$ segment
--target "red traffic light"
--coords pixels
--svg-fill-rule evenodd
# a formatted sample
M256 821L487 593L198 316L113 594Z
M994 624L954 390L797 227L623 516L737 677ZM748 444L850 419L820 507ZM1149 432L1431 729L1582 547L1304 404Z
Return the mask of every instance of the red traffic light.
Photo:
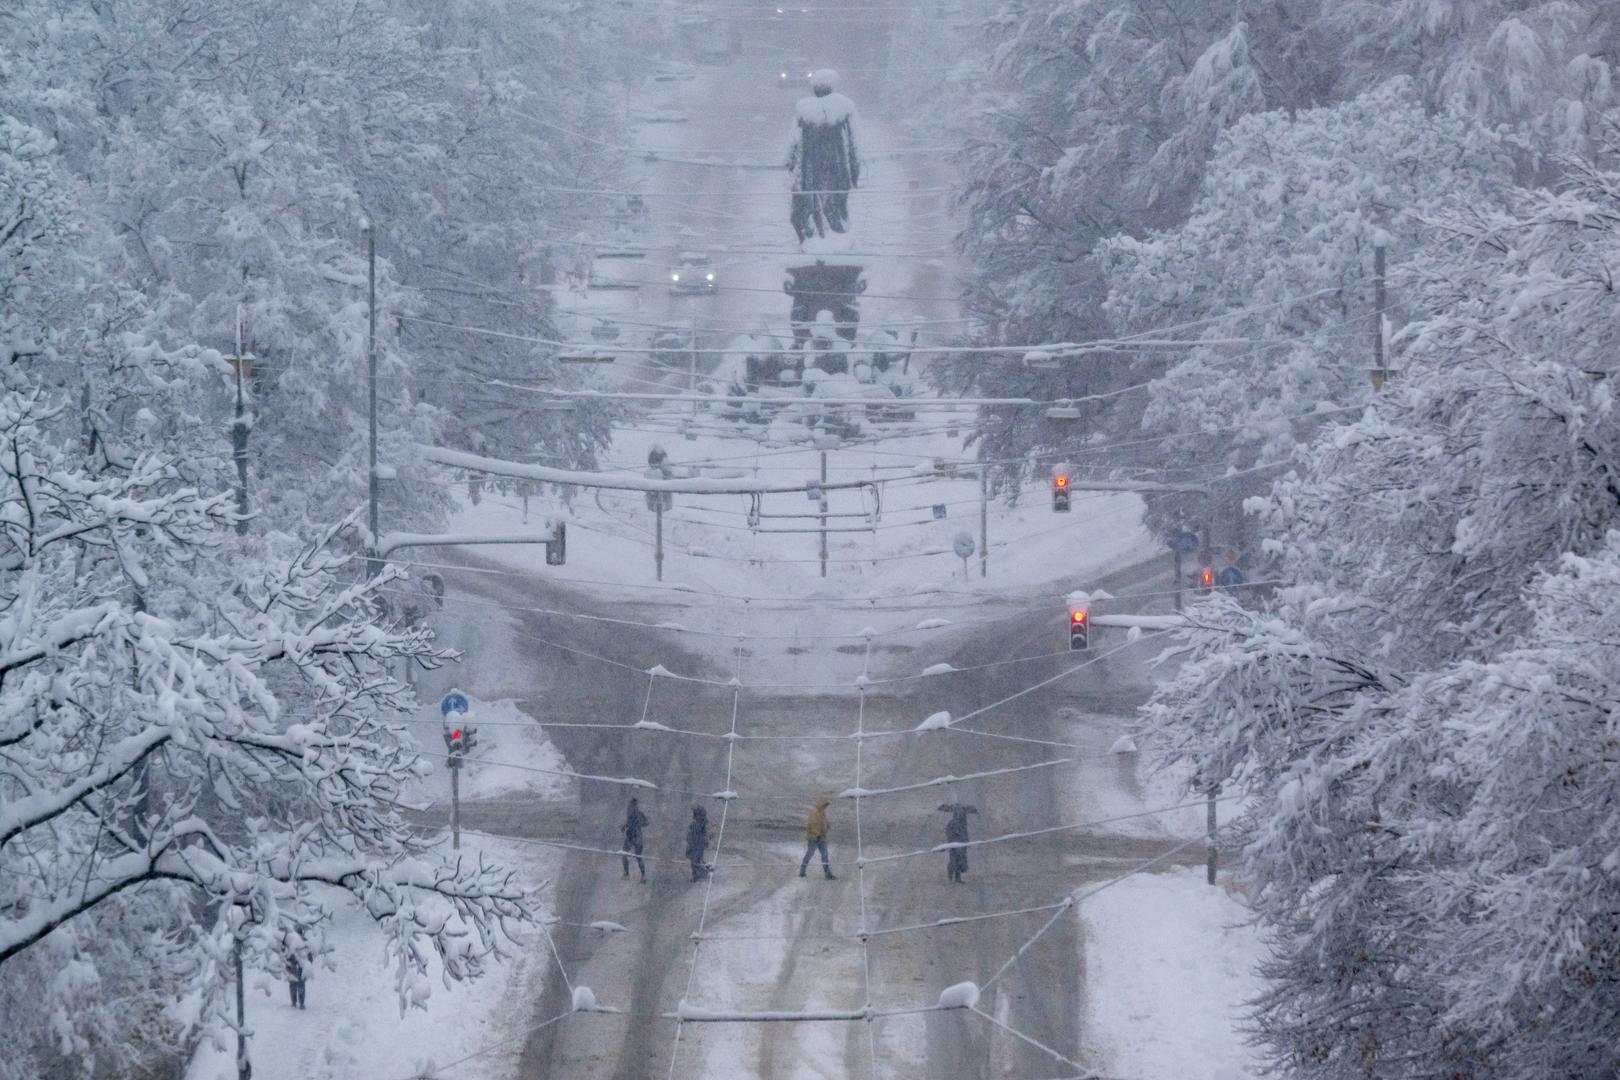
M1200 583L1202 587L1207 588L1211 587L1213 583L1213 574L1211 570L1207 568L1201 571Z
M1076 610L1072 612L1072 621L1076 624L1083 624L1086 620L1086 614L1084 610Z
M450 737L453 741L460 741L464 735L461 730L458 729L451 732Z
M1068 477L1063 475L1054 477L1054 486L1058 489L1066 489L1068 482Z

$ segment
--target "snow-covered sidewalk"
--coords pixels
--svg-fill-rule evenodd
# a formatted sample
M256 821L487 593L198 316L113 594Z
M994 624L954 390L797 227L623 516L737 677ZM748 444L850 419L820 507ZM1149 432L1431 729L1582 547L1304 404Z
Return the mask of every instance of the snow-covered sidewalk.
M1088 1004L1084 1021L1099 1073L1142 1080L1246 1080L1259 1074L1258 1055L1242 1036L1244 1004L1262 989L1254 968L1263 953L1256 928L1246 924L1249 910L1223 887L1207 885L1201 869L1179 868L1127 879L1083 902L1080 916L1086 928L1085 998Z

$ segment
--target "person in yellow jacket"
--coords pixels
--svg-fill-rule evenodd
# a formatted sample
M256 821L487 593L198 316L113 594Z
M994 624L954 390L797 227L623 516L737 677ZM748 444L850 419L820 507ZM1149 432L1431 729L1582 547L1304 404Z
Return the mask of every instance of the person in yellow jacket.
M799 876L804 878L812 854L819 851L824 874L827 879L836 879L836 875L831 871L826 841L828 826L826 811L830 801L826 796L818 799L808 817L806 828L807 847L800 867Z

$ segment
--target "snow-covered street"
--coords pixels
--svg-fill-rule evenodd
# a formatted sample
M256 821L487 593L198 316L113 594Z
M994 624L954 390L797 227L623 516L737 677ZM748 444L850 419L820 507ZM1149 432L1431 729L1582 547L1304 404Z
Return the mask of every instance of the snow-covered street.
M1610 0L1267 0L595 0L11 0L0 18L0 1080L1616 1080L1620 1069L1620 422L1620 5Z

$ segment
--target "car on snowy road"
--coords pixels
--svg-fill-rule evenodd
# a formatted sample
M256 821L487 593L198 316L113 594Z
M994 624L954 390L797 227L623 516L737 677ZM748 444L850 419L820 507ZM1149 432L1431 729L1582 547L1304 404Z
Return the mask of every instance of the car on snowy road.
M777 78L772 81L781 88L803 91L808 90L811 69L808 61L802 58L796 58L779 68Z
M695 294L712 293L716 288L716 275L709 256L700 252L684 251L676 256L675 265L670 274L670 292L674 294Z

